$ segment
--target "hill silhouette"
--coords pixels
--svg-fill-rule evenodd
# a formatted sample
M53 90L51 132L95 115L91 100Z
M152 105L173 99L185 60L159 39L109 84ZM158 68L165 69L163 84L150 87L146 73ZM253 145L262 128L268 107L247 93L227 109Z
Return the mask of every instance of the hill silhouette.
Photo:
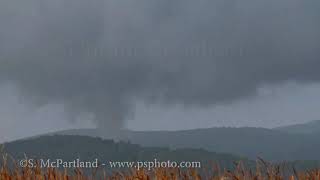
M267 160L278 161L287 160L291 161L296 160L320 160L320 141L318 140L319 134L317 133L291 133L277 129L253 128L246 127L248 128L215 128L175 131L140 131L142 132L129 131L123 132L127 135L125 139L135 144L138 144L145 147L194 148L200 148L208 151L222 153L228 153L255 159L261 157ZM94 137L109 138L104 135L103 131L93 129L80 129L78 130L70 130L52 133L52 134L75 135L82 135Z
M20 140L3 144L3 152L9 153L13 158L18 160L25 158L26 154L28 158L39 159L62 159L66 161L74 160L78 158L84 161L91 161L97 158L100 162L117 161L152 161L156 159L159 161L175 161L179 162L184 161L193 161L200 162L204 165L208 165L211 163L218 163L221 167L230 168L234 168L234 162L238 162L240 161L251 164L254 164L254 162L242 157L224 153L217 153L211 152L201 149L184 148L182 149L174 149L154 147L144 147L126 142L115 142L112 140L104 140L100 138L81 136L53 135L55 136L46 136L28 139L26 140Z

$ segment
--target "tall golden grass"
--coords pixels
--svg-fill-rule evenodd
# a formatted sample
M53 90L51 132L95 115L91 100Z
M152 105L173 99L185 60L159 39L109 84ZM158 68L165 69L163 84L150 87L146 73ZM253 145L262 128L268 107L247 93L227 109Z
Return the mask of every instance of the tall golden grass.
M75 169L72 171L66 169L62 170L51 168L42 169L37 167L33 168L21 168L16 165L10 169L7 164L7 160L4 160L0 169L0 180L92 180L96 179L107 180L181 180L253 180L283 180L287 179L292 180L320 180L320 169L302 172L298 172L293 169L293 174L285 174L282 170L281 165L273 166L261 160L258 162L255 170L246 169L242 163L238 163L236 167L233 171L221 170L217 164L211 168L208 168L204 170L188 169L183 170L178 168L160 168L149 171L145 170L140 170L120 171L116 171L109 173L100 169L93 169L91 174L84 173L81 169Z

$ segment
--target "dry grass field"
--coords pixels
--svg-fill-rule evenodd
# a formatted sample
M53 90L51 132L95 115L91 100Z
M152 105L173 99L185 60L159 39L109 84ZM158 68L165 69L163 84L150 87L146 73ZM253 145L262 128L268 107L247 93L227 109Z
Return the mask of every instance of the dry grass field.
M37 168L19 168L17 164L14 168L8 168L7 161L4 161L1 166L0 171L0 180L77 180L92 180L96 179L107 180L181 180L253 180L283 180L287 179L292 180L320 180L320 170L313 170L302 172L298 172L294 169L292 169L292 173L285 173L283 169L280 165L272 166L260 159L255 170L247 170L240 162L233 171L221 170L218 165L212 167L199 170L193 169L188 169L182 170L177 168L159 169L154 169L150 171L144 170L134 170L123 172L119 171L109 172L99 169L93 169L89 175L80 169L69 170L60 170L52 168L43 169Z

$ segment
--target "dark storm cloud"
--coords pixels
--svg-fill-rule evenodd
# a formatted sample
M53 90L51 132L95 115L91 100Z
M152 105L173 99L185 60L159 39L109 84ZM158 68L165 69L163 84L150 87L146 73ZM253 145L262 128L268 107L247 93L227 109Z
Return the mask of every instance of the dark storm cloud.
M65 104L70 113L88 112L94 114L100 127L119 128L130 114L135 100L165 104L179 104L203 106L228 103L255 95L258 88L264 85L283 83L287 81L295 81L303 83L311 83L320 81L320 48L320 28L318 8L320 4L318 1L279 0L219 0L177 1L167 0L155 1L111 0L107 1L61 0L51 1L47 0L17 1L6 0L0 2L0 50L1 54L0 71L0 81L5 82L13 82L19 87L22 95L35 104L60 103Z

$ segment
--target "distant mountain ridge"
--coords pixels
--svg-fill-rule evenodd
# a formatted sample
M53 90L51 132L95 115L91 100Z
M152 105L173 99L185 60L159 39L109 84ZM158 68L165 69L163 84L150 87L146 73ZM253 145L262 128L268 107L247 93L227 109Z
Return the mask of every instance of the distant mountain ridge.
M226 153L220 153L210 152L202 149L190 148L173 149L154 147L142 147L142 146L125 142L115 142L112 140L104 140L100 138L95 138L86 136L50 135L48 136L36 137L29 139L20 140L8 143L4 143L1 149L0 154L5 153L9 153L10 157L17 161L25 158L25 154L28 158L41 159L49 159L53 160L58 159L62 159L65 161L71 161L76 159L80 159L83 161L91 161L98 158L99 163L104 162L116 161L117 162L141 162L152 161L156 159L159 161L173 161L180 162L184 161L197 162L201 162L201 167L205 169L212 167L216 162L220 168L232 170L237 162L243 162L246 168L255 168L256 161ZM314 161L298 161L286 162L287 167L291 168L292 167L303 170L320 167L320 161L312 160ZM106 166L105 168L112 170L117 170ZM91 173L90 168L87 172ZM0 158L0 166L2 162Z
M100 138L96 138L85 136L51 135L53 136L44 136L21 140L3 144L3 152L8 153L16 160L19 160L25 158L25 154L28 158L41 159L62 159L65 161L71 161L78 158L84 161L91 161L98 158L99 162L118 161L131 162L140 161L154 161L155 158L159 161L175 161L179 162L183 161L198 162L209 165L209 163L218 163L223 167L228 168L232 168L235 162L241 161L250 165L254 165L254 161L250 161L246 158L241 157L225 153L217 153L211 152L201 149L185 148L172 150L168 148L144 147L126 142L115 142L112 140L104 140Z
M200 148L208 151L222 153L228 153L255 159L261 157L267 160L273 160L277 161L282 160L320 160L320 144L319 137L320 133L309 133L305 134L301 133L289 133L278 128L274 129L256 128L251 128L214 128L178 131L144 131L146 132L123 131L125 139L135 144L141 145L145 147L169 147L173 149L178 148ZM96 129L85 129L83 130L71 130L56 132L51 134L74 135L79 135L95 137L101 137L107 139L108 137L104 136L104 132Z
M293 133L311 134L312 133L320 133L320 120L317 120L313 121L306 123L292 125L279 127L273 129L284 132Z

